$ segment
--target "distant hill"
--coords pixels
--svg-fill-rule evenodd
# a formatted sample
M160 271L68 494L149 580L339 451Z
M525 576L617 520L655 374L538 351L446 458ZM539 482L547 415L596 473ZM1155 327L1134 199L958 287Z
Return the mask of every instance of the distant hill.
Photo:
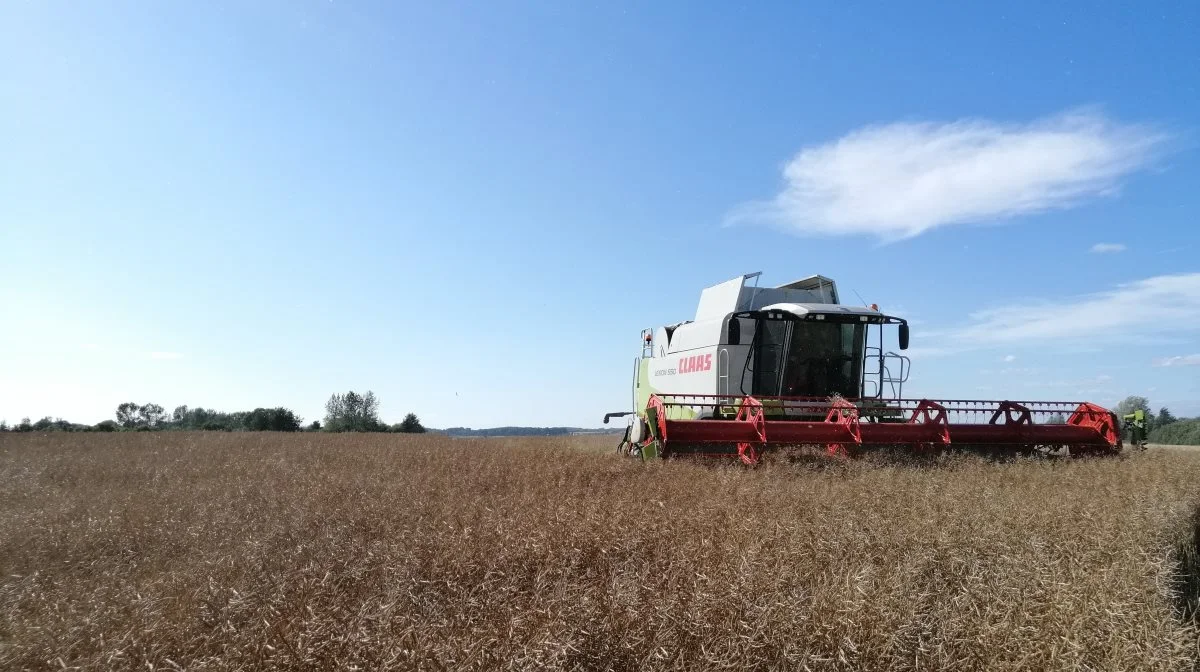
M541 427L507 426L502 427L475 429L464 427L454 427L445 429L429 430L450 436L461 437L498 437L521 436L564 436L578 434L620 434L624 432L624 428L607 428L603 429L568 427Z

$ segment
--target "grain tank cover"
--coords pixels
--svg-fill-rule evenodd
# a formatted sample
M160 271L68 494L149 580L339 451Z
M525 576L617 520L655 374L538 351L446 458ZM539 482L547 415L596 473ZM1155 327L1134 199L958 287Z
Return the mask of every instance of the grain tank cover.
M761 274L756 272L738 277L703 290L694 321L722 320L731 313L758 309L767 305L781 303L810 304L838 304L839 300L835 282L831 279L820 275L816 275L775 287L757 287L757 279Z
M819 275L815 275L780 286L776 289L806 291L822 297L821 303L827 303L836 304L840 302L837 294L836 283L832 279Z

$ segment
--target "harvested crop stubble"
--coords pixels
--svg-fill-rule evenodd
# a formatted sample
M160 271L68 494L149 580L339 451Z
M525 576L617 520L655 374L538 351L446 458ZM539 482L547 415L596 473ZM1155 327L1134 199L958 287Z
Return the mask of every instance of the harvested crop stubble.
M1197 582L1179 573L1195 535L1195 511L1200 499L1200 454L1152 450L1127 459L995 464L963 458L924 467L859 462L825 469L774 463L754 470L675 463L643 464L611 455L609 439L447 440L438 436L184 433L0 435L0 668L7 669L430 669L1192 669L1197 659L1197 629L1184 607Z

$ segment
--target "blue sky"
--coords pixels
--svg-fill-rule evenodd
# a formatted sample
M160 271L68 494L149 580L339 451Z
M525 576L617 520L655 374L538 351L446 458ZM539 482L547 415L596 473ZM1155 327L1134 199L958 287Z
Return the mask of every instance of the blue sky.
M413 410L429 425L596 424L605 411L625 409L640 329L692 317L700 288L754 270L773 285L817 272L914 323L911 395L1114 401L1133 393L1183 414L1200 414L1200 163L1195 131L1200 112L1200 4L1189 2L1096 6L1091 3L910 4L690 3L14 2L0 4L0 303L0 416L100 421L125 400L237 410L283 404L314 420L333 391L373 389L392 423Z

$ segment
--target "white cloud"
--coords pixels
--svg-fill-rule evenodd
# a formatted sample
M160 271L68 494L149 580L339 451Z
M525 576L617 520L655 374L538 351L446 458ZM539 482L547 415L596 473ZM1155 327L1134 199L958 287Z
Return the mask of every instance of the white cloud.
M1177 336L1183 333L1200 330L1200 273L1157 276L1122 285L1108 291L1056 300L1037 300L987 309L972 314L969 325L938 331L927 348L931 353L943 354L979 348L1032 342L1092 344L1102 341L1121 340L1136 336L1160 335Z
M159 351L149 352L149 358L156 360L171 360L183 358L182 354L174 352Z
M1153 366L1161 367L1182 366L1200 366L1200 354L1193 354L1184 356L1175 356L1156 359Z
M1096 243L1090 248L1090 252L1098 254L1123 252L1127 249L1125 244L1119 243Z
M894 123L861 128L833 142L801 149L783 168L784 186L771 201L744 204L730 215L728 223L765 222L804 235L875 235L885 240L905 239L942 226L988 221L1073 206L1084 200L1114 192L1122 177L1148 164L1167 137L1165 133L1147 126L1113 122L1095 111L1074 111L1022 125L1007 124L986 120L963 120L947 123Z
M1004 356L1003 361L1007 363L1010 363L1016 360L1016 356L1011 354Z

